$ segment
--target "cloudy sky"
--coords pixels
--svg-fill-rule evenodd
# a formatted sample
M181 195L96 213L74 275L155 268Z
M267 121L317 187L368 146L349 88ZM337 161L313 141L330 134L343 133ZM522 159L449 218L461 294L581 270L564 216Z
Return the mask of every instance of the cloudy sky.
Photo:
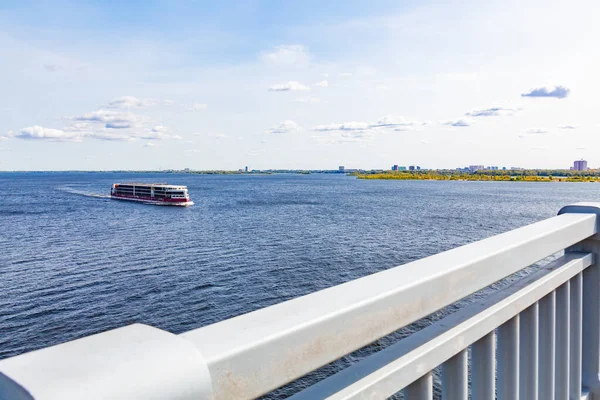
M83 1L6 1L0 2L0 170L128 169L189 168L195 169L282 168L389 168L393 164L446 168L476 164L506 166L568 168L575 159L586 158L592 167L600 166L599 57L600 1L511 0L493 1L319 1L277 2L265 1L223 2Z

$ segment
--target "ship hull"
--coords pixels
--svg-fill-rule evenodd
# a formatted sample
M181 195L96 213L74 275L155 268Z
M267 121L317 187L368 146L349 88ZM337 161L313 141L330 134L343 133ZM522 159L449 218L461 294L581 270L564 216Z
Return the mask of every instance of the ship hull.
M143 197L139 196L134 196L118 195L112 194L111 199L127 201L131 201L138 202L146 204L158 205L171 206L190 206L194 204L194 202L187 199L164 199L158 200L154 198Z

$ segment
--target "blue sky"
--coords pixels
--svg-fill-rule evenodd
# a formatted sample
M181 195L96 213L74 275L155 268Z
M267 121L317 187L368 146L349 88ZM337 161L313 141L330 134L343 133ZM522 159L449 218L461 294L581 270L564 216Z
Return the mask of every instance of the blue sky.
M600 29L595 22L600 6L593 1L509 1L449 1L394 2L390 1L214 2L103 1L5 2L0 3L0 73L4 76L0 101L0 170L127 169L187 168L199 169L278 168L335 168L339 165L364 168L388 168L393 164L446 168L475 164L530 167L567 168L575 159L584 158L594 167L599 165L597 72L600 68L597 46Z

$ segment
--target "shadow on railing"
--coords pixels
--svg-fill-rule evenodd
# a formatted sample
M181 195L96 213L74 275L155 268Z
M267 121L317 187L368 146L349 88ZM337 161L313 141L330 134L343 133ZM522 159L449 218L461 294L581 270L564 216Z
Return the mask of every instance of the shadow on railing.
M594 262L600 250L598 238L600 203L579 203L562 209L559 216L356 280L182 334L178 336L148 326L136 324L0 361L0 371L11 379L0 379L0 398L4 390L22 386L34 399L249 399L265 394L496 282L544 258L566 249L565 255L505 289L465 307L422 330L293 396L297 399L384 399L402 390L406 399L431 399L433 395L431 371L441 365L443 399L467 399L470 390L473 399L516 399L527 400L600 398L598 378L600 370L600 274Z

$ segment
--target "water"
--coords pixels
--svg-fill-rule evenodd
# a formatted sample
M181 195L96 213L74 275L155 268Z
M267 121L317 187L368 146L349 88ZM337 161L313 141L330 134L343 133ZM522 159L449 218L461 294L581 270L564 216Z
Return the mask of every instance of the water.
M91 173L0 173L0 186L3 192L0 214L0 359L136 322L145 323L177 334L405 263L552 216L566 203L600 200L600 185L591 183L547 183L404 181L363 181L341 175L206 175ZM112 183L132 180L166 182L187 185L195 205L188 208L160 207L106 199ZM295 385L276 392L272 397L281 397L364 356L360 351ZM391 339L379 341L374 347L386 347Z

